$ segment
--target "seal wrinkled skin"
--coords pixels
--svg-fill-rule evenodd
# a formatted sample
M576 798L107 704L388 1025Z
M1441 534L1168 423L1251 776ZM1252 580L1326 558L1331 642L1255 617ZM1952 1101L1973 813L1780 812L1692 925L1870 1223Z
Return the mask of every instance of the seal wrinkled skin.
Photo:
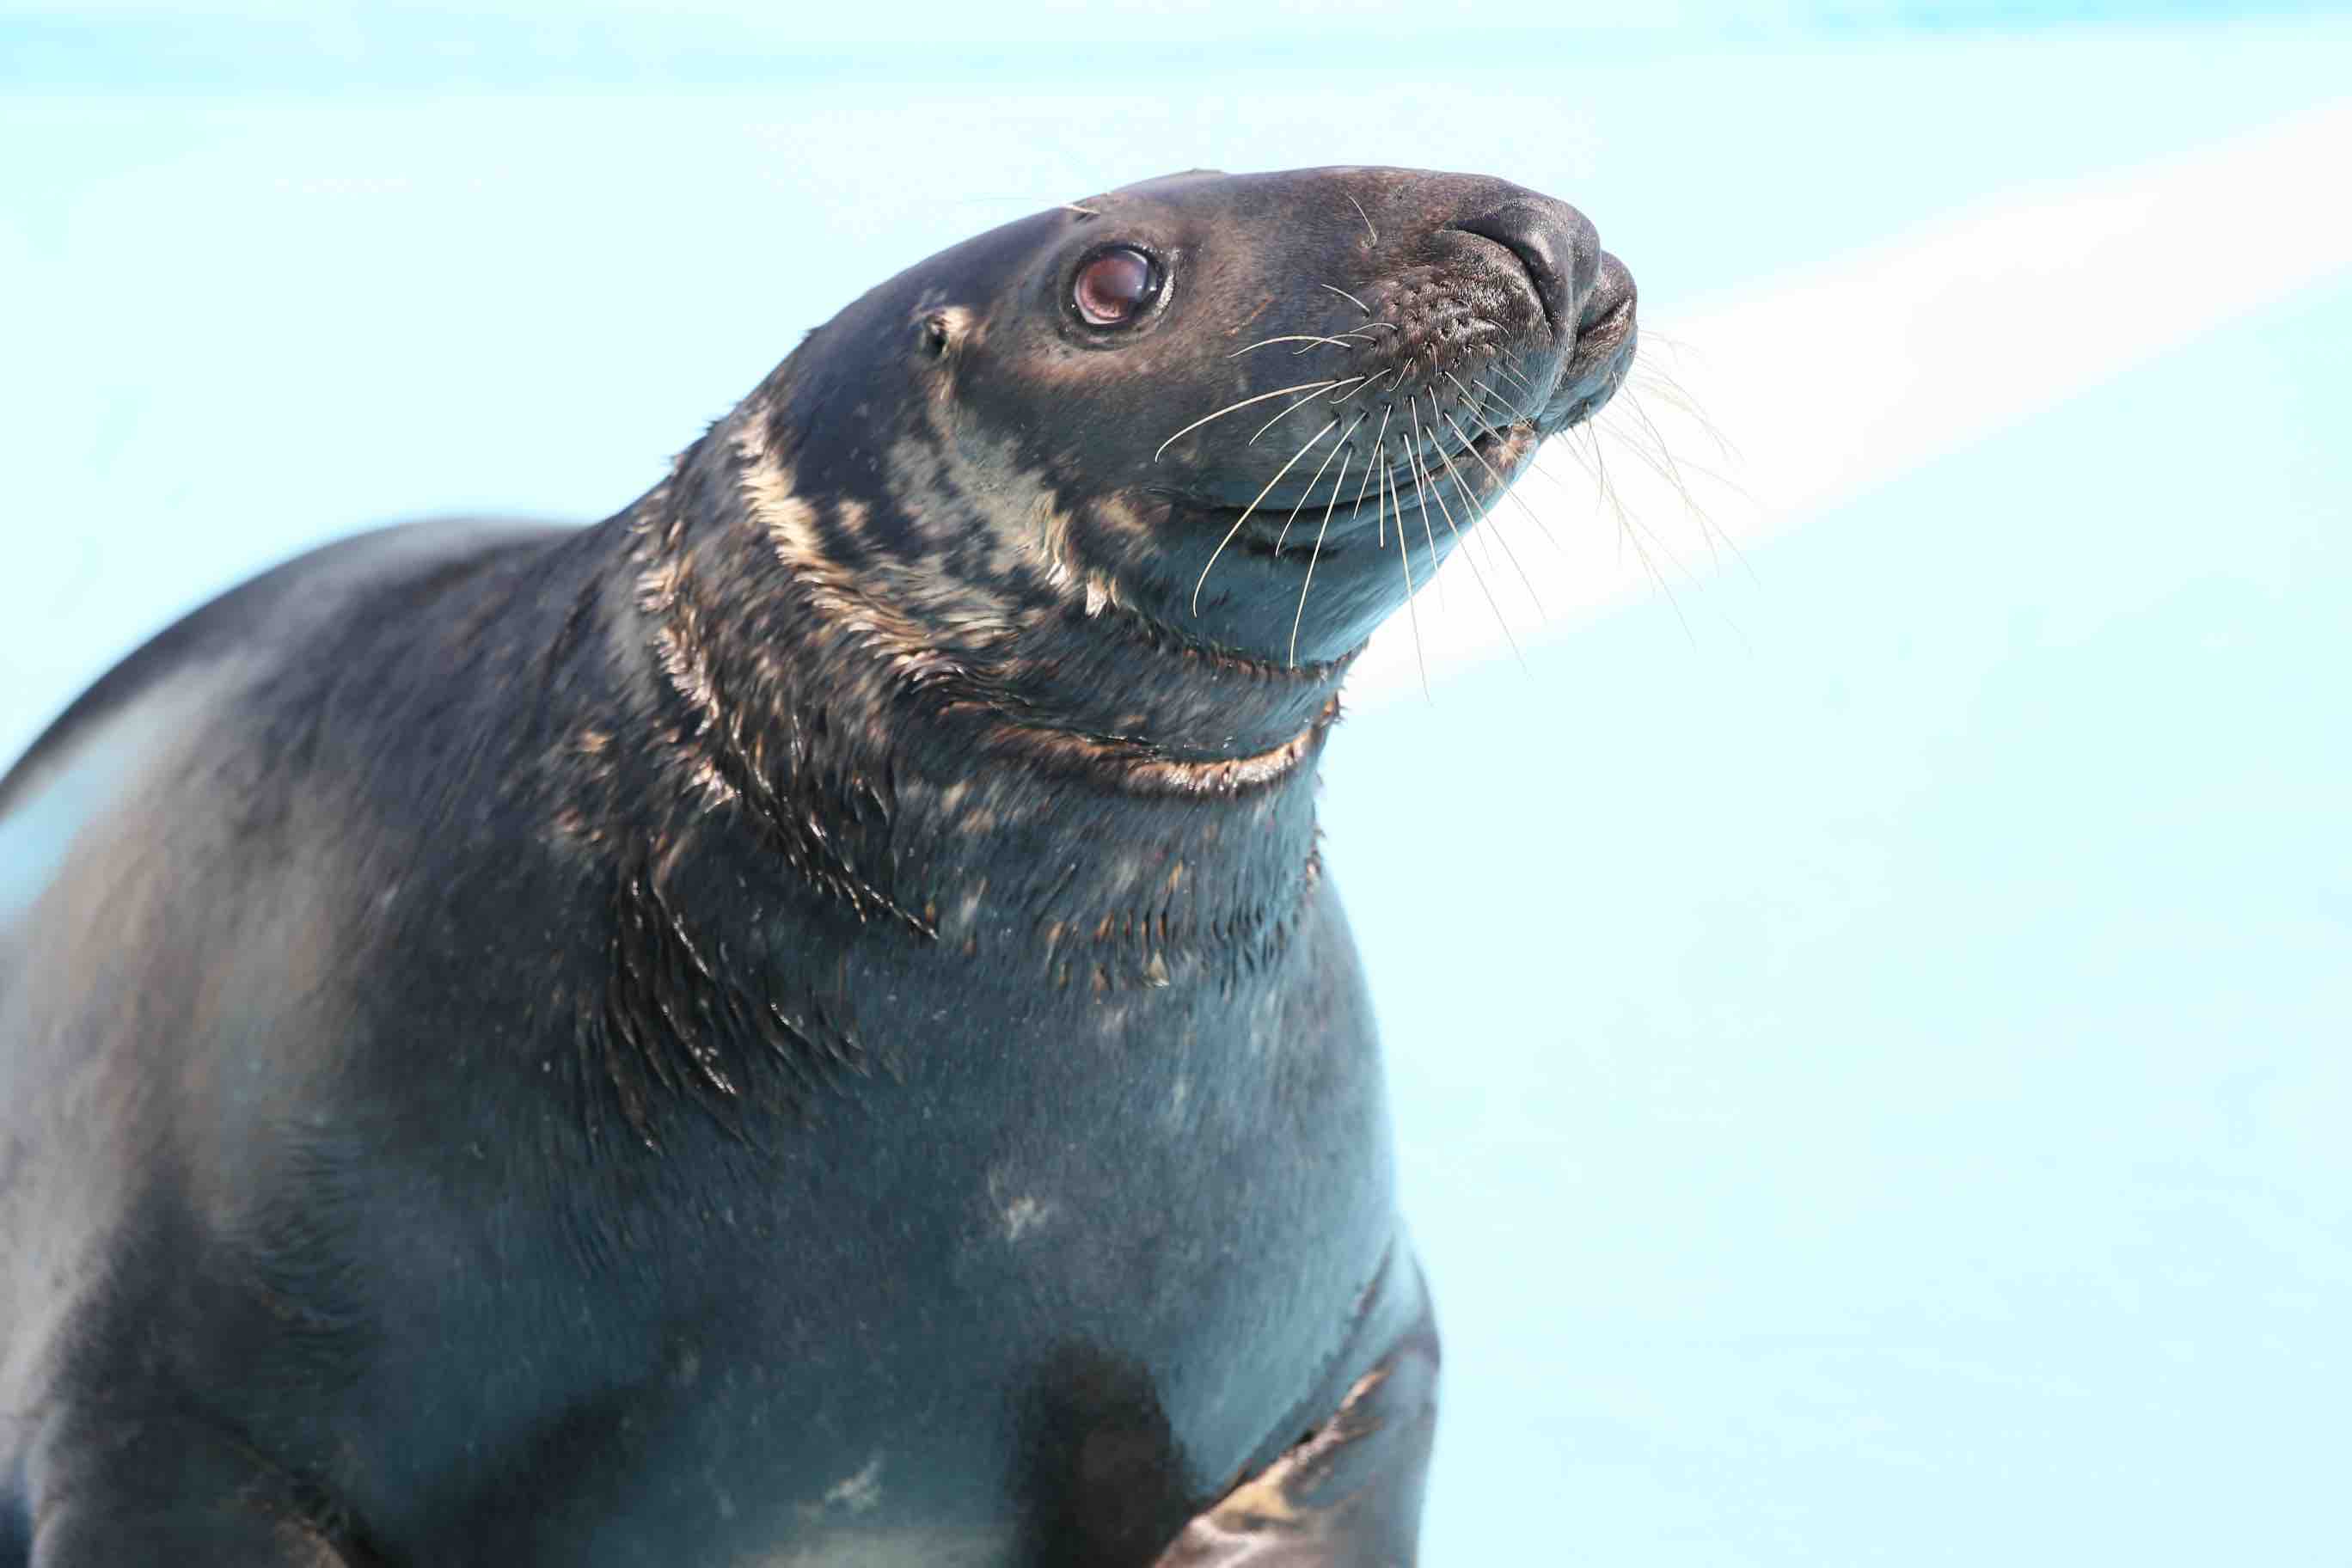
M880 285L816 331L632 506L585 530L467 521L396 528L320 550L236 589L156 637L75 702L1 784L0 1004L0 1564L1292 1564L1412 1561L1439 1355L1428 1295L1395 1208L1388 1119L1366 983L1315 842L1315 767L1350 658L1492 506L1543 439L1598 409L1624 377L1634 346L1633 283L1573 208L1486 177L1367 168L1171 176L1068 205L985 233Z

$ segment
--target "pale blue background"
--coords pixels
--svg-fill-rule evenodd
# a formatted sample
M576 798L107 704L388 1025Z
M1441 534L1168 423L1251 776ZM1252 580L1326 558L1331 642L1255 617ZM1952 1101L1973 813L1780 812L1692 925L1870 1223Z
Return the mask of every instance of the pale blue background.
M1426 1560L1650 1564L2352 1563L2345 1476L2352 1451L2352 830L2349 279L2339 277L1755 546L1745 575L1685 597L1693 638L1663 603L1628 606L1344 726L1328 763L1326 819L1389 1036L1407 1203L1442 1299L1450 1374ZM2182 153L2348 89L2352 22L2282 6L1689 5L1637 26L1583 27L1570 12L1203 5L1159 13L835 9L813 47L796 24L716 3L664 18L499 6L491 21L284 5L171 16L148 7L0 5L0 407L13 610L0 626L0 752L170 614L289 550L377 519L479 506L590 517L621 505L811 325L887 270L1024 209L1173 167L1376 161L1490 170L1576 200L1642 278L1646 313L1769 293L1772 280L2011 189ZM2185 243L2184 289L2226 275L2227 236Z

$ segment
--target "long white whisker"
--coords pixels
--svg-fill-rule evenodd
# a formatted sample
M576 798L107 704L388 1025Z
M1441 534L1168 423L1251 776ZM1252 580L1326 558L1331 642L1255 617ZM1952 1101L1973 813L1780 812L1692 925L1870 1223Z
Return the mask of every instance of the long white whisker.
M1318 286L1336 294L1354 304L1369 318L1376 314L1358 298L1345 290L1325 283Z
M1318 391L1311 391L1285 407L1254 432L1246 445L1252 445L1276 424L1291 413L1311 402L1318 395ZM1336 385L1347 385L1349 382L1362 378L1352 377L1332 384Z
M1426 523L1428 506L1423 473L1418 457L1420 435L1416 425L1412 443L1404 446L1408 476L1415 485L1419 508ZM1400 504L1401 549L1407 547L1402 533L1402 517ZM1409 405L1409 415L1412 410L1412 405ZM1401 444L1404 443L1401 431Z
M1385 406L1375 444L1375 460L1382 472L1386 472L1385 447L1385 433L1392 415L1392 404ZM1381 508L1376 515L1376 548L1384 548L1384 531L1385 509Z
M1388 416L1384 413L1372 455L1368 460L1368 467L1364 476L1360 481L1360 487L1351 513L1351 523L1360 511L1365 488L1369 485L1373 472L1373 466L1384 462L1384 439Z
M1406 587L1406 604L1415 642L1416 658L1425 699L1433 703L1433 695L1429 685L1424 651L1418 624L1417 609L1409 562L1409 543L1405 538L1400 508L1400 559Z
M1431 491L1435 494L1442 513L1457 542L1457 551L1469 567L1475 582L1496 616L1497 624L1517 660L1524 669L1524 658L1496 598L1479 569L1475 559L1466 547L1462 532L1453 517L1433 476L1429 480Z
M1288 530L1311 494L1312 490L1333 458L1345 450L1347 442L1368 416L1360 414L1354 423L1349 426L1310 479L1300 501L1291 510L1277 539L1276 549L1279 552L1286 539ZM1343 464L1342 474L1346 471Z
M1507 415L1510 423L1517 423L1521 417L1517 411L1487 388L1465 384L1449 369L1442 373L1472 400L1482 416L1490 411Z
M1263 347L1287 342L1302 342L1311 346L1322 344L1352 348L1351 343L1340 338L1310 334L1286 334L1270 338L1250 344L1225 356L1229 359L1234 359Z
M1655 588L1665 596L1690 645L1696 647L1696 636L1668 580L1644 543L1641 532L1610 481L1597 433L1589 424L1583 426L1592 447L1592 463L1586 464L1574 444L1569 444L1569 451L1598 483L1601 498L1617 521L1621 562L1624 544L1631 543ZM1673 551L1665 552L1671 561L1696 586L1696 581Z
M1304 455L1326 435L1338 426L1339 421L1334 419L1299 448L1280 468L1237 519L1213 552L1199 579L1192 601L1192 611L1197 616L1199 596L1207 576L1223 552L1264 500Z
M1502 550L1525 585L1536 608L1540 622L1548 618L1540 599L1537 594L1531 579L1510 548L1507 540L1503 539L1499 530L1489 529L1486 533ZM1437 449L1441 458L1466 501L1469 493L1467 485L1441 444ZM1450 526L1454 523L1449 510L1446 514ZM1506 626L1505 630L1507 637L1509 629ZM1514 641L1515 654L1517 647Z
M1441 595L1441 609L1446 608L1445 588L1438 569L1439 565L1433 528L1430 523L1428 491L1421 489L1422 500L1421 512L1430 555L1430 576L1438 581ZM1417 417L1417 403L1409 402L1409 413L1413 420L1414 452L1418 451L1422 435ZM1416 470L1416 489L1420 489L1420 470Z
M1683 464L1673 456L1664 437L1631 393L1617 400L1650 437L1646 444L1612 426L1612 433L1620 436L1628 450L1677 490L1687 513L1698 522L1715 564L1720 569L1722 549L1727 549L1753 582L1760 582L1751 563L1736 542L1696 500L1682 472ZM1737 482L1696 463L1687 465L1696 473L1715 480L1752 503L1755 498Z
M1301 384L1255 395L1227 405L1183 427L1172 435L1155 450L1153 460L1158 461L1167 447L1184 435L1230 413L1251 405L1295 393L1326 388L1341 384L1332 378L1314 383Z
M1525 375L1497 357L1488 362L1495 370L1514 381L1531 394L1537 394L1538 390Z
M1288 660L1290 668L1297 668L1297 647L1305 607L1322 544L1328 531L1352 455L1343 459L1311 552L1309 563L1302 586L1290 638ZM1360 505L1361 490L1360 487L1357 505ZM1346 451L1344 436L1340 450Z
M1539 532L1565 555L1565 550L1529 504L1517 494L1515 484L1502 475L1476 448L1475 443L1448 416L1445 422L1465 443L1465 448L1496 480L1502 493L1509 497L1535 525Z

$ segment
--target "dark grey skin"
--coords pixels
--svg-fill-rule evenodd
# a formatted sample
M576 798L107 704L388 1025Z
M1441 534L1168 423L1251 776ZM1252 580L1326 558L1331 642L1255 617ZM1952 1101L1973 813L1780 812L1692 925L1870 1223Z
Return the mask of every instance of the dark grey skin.
M1009 224L884 283L818 331L629 509L587 530L454 522L393 530L323 549L241 586L163 634L70 707L0 786L0 1564L1301 1564L1412 1562L1437 1382L1431 1307L1393 1203L1389 1121L1367 985L1315 840L1315 766L1349 658L1549 436L1607 399L1633 350L1632 282L1572 208L1484 177L1349 169L1159 180ZM1335 384L1263 402L1196 423L1241 399L1322 377Z

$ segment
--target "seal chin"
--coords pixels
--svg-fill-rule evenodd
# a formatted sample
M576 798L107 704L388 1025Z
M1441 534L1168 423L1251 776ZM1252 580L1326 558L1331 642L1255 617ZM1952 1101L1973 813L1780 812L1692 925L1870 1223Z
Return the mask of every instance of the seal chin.
M1136 606L1187 637L1302 674L1343 664L1437 569L1524 471L1547 433L1533 419L1513 418L1501 426L1478 427L1416 450L1408 459L1371 469L1369 481L1350 479L1334 501L1330 483L1248 509L1162 497L1168 532L1226 542L1202 594L1197 579L1150 573L1134 584Z

